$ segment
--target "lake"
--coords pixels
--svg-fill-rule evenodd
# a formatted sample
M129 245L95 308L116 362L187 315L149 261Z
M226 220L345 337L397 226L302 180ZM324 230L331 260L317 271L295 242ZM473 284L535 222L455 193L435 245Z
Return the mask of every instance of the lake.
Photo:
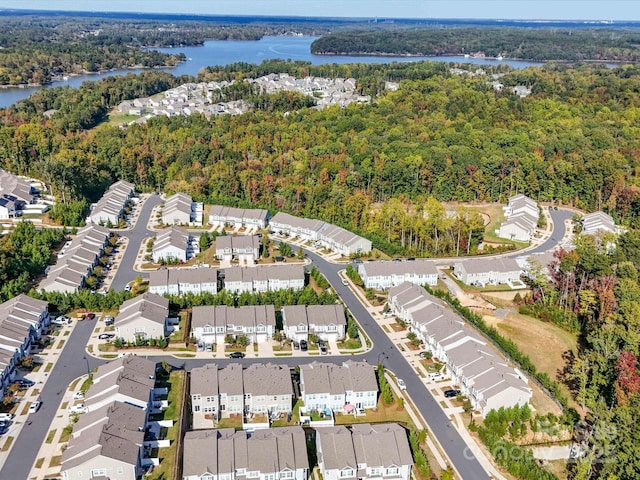
M264 37L258 41L206 41L203 46L164 48L156 49L162 52L175 54L182 53L190 60L175 67L160 69L175 75L190 75L195 77L202 68L213 65L226 65L237 62L258 63L268 59L285 59L307 61L315 65L334 63L338 64L355 63L373 63L412 62L426 60L444 62L470 63L480 65L491 65L508 64L515 68L523 68L542 65L541 63L512 60L501 60L478 58L466 58L458 56L423 57L389 56L380 57L374 56L339 56L311 55L309 46L318 37L298 36L280 36L276 37ZM71 77L67 80L53 82L50 86L65 86L78 87L85 81L93 81L110 76L131 73L140 73L143 69L128 69ZM29 87L25 88L12 88L0 89L0 107L7 107L29 96L34 92L44 87Z

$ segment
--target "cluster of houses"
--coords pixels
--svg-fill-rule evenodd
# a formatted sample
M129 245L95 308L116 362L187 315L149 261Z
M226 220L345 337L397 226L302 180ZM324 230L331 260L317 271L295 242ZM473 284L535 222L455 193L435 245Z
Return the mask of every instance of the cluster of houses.
M159 295L171 295L180 296L190 294L198 294L207 293L216 294L218 291L218 270L214 268L200 268L194 269L190 268L186 269L182 268L162 268L150 272L149 277L149 292Z
M194 430L187 432L184 437L183 476L184 480L263 478L269 479L306 480L310 473L306 444L307 437L313 440L321 476L329 479L382 478L409 480L413 462L406 431L397 424L362 424L349 427L324 424L306 432L299 426L269 428L273 420L291 414L295 399L292 376L288 366L255 364L246 368L234 363L220 369L215 363L191 370L189 386ZM333 412L349 414L376 407L378 390L374 367L364 362L355 362L350 360L340 365L314 362L300 367L300 399L304 405L304 411L328 411L328 417L333 418ZM243 430L228 428L215 429L219 421L230 417L242 417Z
M0 305L0 386L2 390L16 378L16 370L25 356L30 355L35 345L49 326L51 319L49 314L47 302L29 297L21 294Z
M480 411L484 417L490 410L527 404L531 400L532 390L528 385L526 377L517 369L511 367L487 345L485 340L452 311L446 308L434 297L428 294L423 288L407 282L389 290L388 304L395 315L408 323L434 357L444 364L447 373L460 388L462 394L468 397L474 409Z
M204 204L199 202L194 202L191 196L183 193L177 193L167 198L166 199L162 208L161 217L162 224L167 225L185 225L198 227L203 225Z
M214 205L210 207L208 223L215 228L220 228L229 227L235 229L246 229L249 231L256 231L265 229L268 224L270 218L270 214L268 210L260 209L248 209L222 206L218 205Z
M220 97L219 92L232 85L234 81L186 83L164 92L164 99L158 96L124 101L117 106L119 112L142 117L140 121L145 121L149 118L163 115L169 117L199 113L203 114L207 117L224 114L236 115L248 112L251 107L243 100L224 102L217 101ZM257 93L271 94L284 91L301 93L314 98L318 109L333 105L345 106L353 102L370 103L370 96L357 93L355 79L308 77L298 79L285 73L281 74L271 74L254 79L244 79L256 87L251 90Z
M131 198L135 193L135 184L121 180L111 185L98 202L92 205L90 213L86 220L87 223L91 223L99 225L116 226L124 215L125 208Z
M503 207L506 219L501 225L496 233L498 237L523 242L529 242L535 233L537 226L540 212L536 201L522 194L518 194L509 198L507 206Z
M408 261L370 261L368 262L356 261L357 270L364 284L364 287L368 289L383 290L399 285L405 282L409 282L419 285L423 285L427 284L431 286L437 285L438 277L438 271L435 264L432 260L420 259Z
M187 229L173 225L158 232L153 243L152 252L152 256L154 263L184 263L196 255L200 252L199 243L198 239L191 235Z
M65 293L75 293L84 286L86 280L98 264L111 237L111 233L107 228L96 225L88 225L79 230L73 240L67 243L59 253L56 264L47 268L47 276L39 284L39 289L48 292L55 291Z
M33 184L18 176L12 174L4 170L0 169L0 219L8 219L20 216L25 208L35 202L38 191Z
M166 388L155 388L156 362L131 355L116 359L99 367L93 374L92 383L84 397L84 404L87 412L82 414L73 426L73 433L60 459L63 478L116 478L126 480L140 479L149 466L159 464L159 459L151 456L155 449L169 446L169 441L159 439L161 430L172 425L172 421L153 422L148 415L166 408Z

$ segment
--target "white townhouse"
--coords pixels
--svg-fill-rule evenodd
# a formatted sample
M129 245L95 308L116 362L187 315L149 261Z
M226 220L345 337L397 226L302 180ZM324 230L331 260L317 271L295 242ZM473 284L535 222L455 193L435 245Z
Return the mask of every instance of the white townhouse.
M0 169L0 219L6 219L13 218L18 215L27 205L35 203L37 192L35 188L27 181L7 171Z
M239 408L233 408L238 412L242 413L247 420L254 414L267 415L270 419L282 414L287 414L292 411L294 395L290 369L287 365L266 364L253 364L244 369L238 364L231 364L221 369L215 364L209 364L192 370L190 374L190 391L193 428L197 429L214 427L219 419L229 417L232 413L226 405L220 402L222 398L230 399L237 396L239 401Z
M182 480L243 480L247 479L272 480L307 480L310 472L307 454L305 431L299 426L260 430L250 433L243 431L236 431L232 428L202 430L187 432L184 437L183 470Z
M23 294L21 294L1 304L0 305L0 387L5 387L16 378L16 369L23 357L29 355L35 342L39 340L43 332L48 326L51 320L48 310L48 303L42 300L34 299Z
M103 254L104 248L108 245L111 234L107 228L96 225L87 225L79 230L73 240L59 253L57 263L48 269L47 277L41 281L38 288L47 292L56 291L64 293L74 293L83 287L86 279L98 263L100 258Z
M216 205L212 205L209 211L209 224L217 228L228 226L235 229L242 228L246 228L254 230L260 230L265 229L269 221L270 215L269 210L257 209L246 209Z
M118 181L110 186L98 202L93 205L86 223L117 225L120 219L124 214L124 210L129 200L135 194L135 188L134 184L124 181Z
M300 366L300 385L301 397L307 410L314 409L321 410L330 409L335 412L346 413L352 412L355 410L377 408L378 386L374 367L366 362L356 362L349 360L340 365L325 363L314 362Z
M270 229L281 235L286 235L293 238L297 237L306 241L319 241L321 237L321 230L325 227L326 223L320 220L309 219L298 217L282 212L278 212L269 220Z
M609 215L602 211L597 211L589 214L585 214L582 219L582 231L581 233L589 235L594 235L599 232L606 232L615 234L619 233L620 228L616 226L613 218Z
M203 222L203 203L194 202L191 196L183 193L177 193L165 199L161 215L163 225L179 225L202 226Z
M360 262L356 264L358 272L364 283L365 288L372 288L378 290L384 290L401 284L404 282L409 282L419 285L428 285L433 286L437 285L438 277L438 271L435 263L431 260L421 259L417 259L413 261L384 261Z
M148 341L146 340L165 338L171 332L173 327L170 327L169 312L169 301L167 298L148 292L142 295L135 297L124 302L121 306L114 322L115 332L116 336L130 342L135 342L139 340Z
M156 362L134 355L126 355L99 366L93 374L93 382L85 394L84 403L90 412L117 401L132 405L147 411L153 404L154 396L160 393L166 393L166 389L155 389Z
M438 299L430 295L421 287L406 283L389 290L389 305L396 314L411 324L412 329L424 343L426 348L436 358L445 364L446 371L469 399L474 409L479 410L484 417L491 409L527 404L531 399L532 391L525 376L518 369L509 367L504 359L490 349L485 340L456 314L441 304Z
M259 265L252 267L233 266L224 270L223 284L225 289L232 293L273 291L287 289L299 290L304 288L305 280L304 267L300 264L289 264L287 265Z
M216 294L218 290L218 270L214 268L204 267L202 268L161 268L155 271L150 272L149 279L149 292L159 295L170 295L179 296L191 293L197 295L203 293L207 293Z
M337 340L345 337L347 323L344 310L341 305L294 305L282 307L283 329L286 337L295 341L308 340L308 334L314 334L324 340Z
M381 479L410 480L413 461L406 430L398 424L392 423L384 424L356 424L351 426L321 427L316 429L316 448L319 469L323 479L330 480L356 480Z
M534 234L536 230L539 217L539 209L537 203L532 199L520 193L509 198L508 203L504 210L507 219L501 225L496 233L498 237L524 242L528 242Z
M82 415L73 426L73 433L60 459L62 479L68 480L81 478L91 479L138 480L143 476L145 463L144 444L146 421L146 414L145 410L121 401L113 401Z
M514 258L501 257L503 258L477 258L456 262L454 265L453 273L459 280L468 285L478 285L483 286L487 285L510 284L520 282L520 278L523 273L522 269Z
M199 347L209 350L214 344L218 344L220 348L224 348L225 336L230 335L234 337L242 335L248 337L250 343L263 343L269 341L274 336L276 324L274 305L260 305L258 306L243 306L238 308L223 306L197 306L192 308L191 323L191 334L196 340Z
M226 235L216 237L215 242L216 259L223 261L230 262L236 259L240 265L254 265L259 259L261 244L261 238L257 235L242 235L238 236Z
M365 254L371 252L372 248L372 242L341 227L327 223L320 232L320 242L323 247L347 257L353 254Z
M153 244L152 253L153 260L155 263L176 261L181 262L185 262L199 253L199 243L191 236L187 230L176 226L172 226L159 232Z

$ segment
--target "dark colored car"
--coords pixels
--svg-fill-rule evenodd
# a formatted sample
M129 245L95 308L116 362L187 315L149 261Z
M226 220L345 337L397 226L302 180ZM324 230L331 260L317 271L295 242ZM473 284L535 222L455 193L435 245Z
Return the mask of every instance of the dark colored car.
M98 339L102 340L105 339L110 339L114 337L116 335L114 334L107 333L103 333L98 335Z
M96 315L93 313L88 313L87 315L86 313L85 319L88 320L92 320L96 318Z
M318 346L322 348L322 347L326 347L326 343L325 342L323 339L319 339L318 342Z
M307 342L306 340L301 340L300 343L300 347L301 351L307 351L308 347Z
M245 357L245 354L242 352L236 351L238 352L232 352L229 356L229 358L237 359L241 359Z
M444 392L445 397L450 398L452 398L457 396L460 394L460 390L454 389L449 389Z

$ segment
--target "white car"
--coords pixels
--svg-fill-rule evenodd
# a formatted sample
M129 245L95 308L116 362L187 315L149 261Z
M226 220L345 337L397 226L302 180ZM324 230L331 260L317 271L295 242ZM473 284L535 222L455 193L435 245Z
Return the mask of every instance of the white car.
M429 378L433 381L441 380L445 378L443 374L439 372L434 372L436 373L431 373L429 376Z
M348 286L349 284L348 280L346 279L342 279L342 284Z
M398 388L401 390L406 390L406 384L403 379L398 378L397 381Z
M75 413L76 414L85 413L89 410L88 409L85 405L79 404L81 405L73 405L69 408L69 412L73 414Z
M82 391L78 391L73 394L73 398L74 400L83 399L84 397L84 393Z
M15 415L11 413L0 413L0 421L4 421L11 420L15 417Z
M35 402L31 403L30 407L29 405L28 413L36 413L39 409L40 408L42 403L40 400L36 400Z

